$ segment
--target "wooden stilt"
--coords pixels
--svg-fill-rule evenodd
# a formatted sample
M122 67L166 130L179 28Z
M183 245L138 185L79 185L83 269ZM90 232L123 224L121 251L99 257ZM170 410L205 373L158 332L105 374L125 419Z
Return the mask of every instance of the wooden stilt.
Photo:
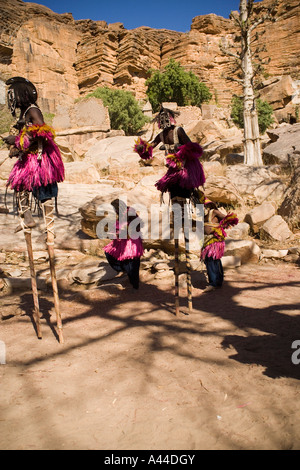
M27 223L35 224L32 220L28 220L27 214L29 213L29 193L26 191L21 191L18 196L17 204L19 209L20 223L19 229L23 231L26 243L28 255L30 271L32 291L34 304L34 314L33 316L36 328L38 338L42 340L42 335L40 323L40 314L38 294L36 275L33 256L31 229Z
M46 233L47 237L46 242L49 256L49 260L51 277L52 286L54 301L54 305L56 314L57 328L58 337L60 343L64 343L64 340L62 328L62 320L61 316L58 290L55 267L54 241L54 227L53 208L53 204L51 200L49 200L42 204L43 210L46 227Z
M174 212L172 212L173 219L172 220L172 224L174 236L175 250L175 270L174 268L175 276L175 302L176 316L180 316L179 305L180 301L179 294L179 238L178 240L179 235L178 231L174 227ZM193 307L192 296L191 270L190 254L189 249L189 239L184 234L185 244L186 265L187 279L187 288L188 306L189 312L192 312ZM181 225L185 231L184 222L185 224L185 219L184 219L186 199L176 197L172 199L172 204L179 204L180 208Z
M175 267L174 271L175 275L175 311L177 317L180 313L179 308L179 242L178 238L175 237L174 241L175 243Z
M37 284L33 256L32 244L31 235L31 230L24 228L24 232L27 248L30 268L31 280L32 289L34 304L34 318L36 326L37 334L38 338L42 340L42 336L40 324L40 317L39 304Z
M186 237L185 238L185 250L186 260L187 280L187 286L188 306L190 312L191 312L193 308L192 297L192 292L191 275L191 271L190 254L188 246L188 241Z

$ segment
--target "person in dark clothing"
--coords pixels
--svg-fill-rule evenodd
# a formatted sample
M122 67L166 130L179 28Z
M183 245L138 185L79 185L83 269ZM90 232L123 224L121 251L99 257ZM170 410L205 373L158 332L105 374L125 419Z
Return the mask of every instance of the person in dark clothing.
M132 214L133 210L132 208L127 207L125 203L118 198L111 203L117 215L116 228L116 238L112 240L109 244L104 247L106 257L111 267L118 272L126 272L126 273L133 288L137 290L139 287L139 279L140 259L143 254L143 244L141 236L139 236L132 238L129 232L131 222L136 221L138 217L137 213ZM120 233L123 237L124 229L122 223L126 224L126 238L121 238ZM139 223L136 228L139 233L141 223Z

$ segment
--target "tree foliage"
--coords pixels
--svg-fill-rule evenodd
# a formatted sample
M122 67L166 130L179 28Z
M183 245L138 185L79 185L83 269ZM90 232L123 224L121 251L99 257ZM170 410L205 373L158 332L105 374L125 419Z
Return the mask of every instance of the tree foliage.
M91 93L86 96L89 97L95 97L101 99L104 105L108 107L109 116L110 118L111 128L118 130L120 129L124 131L126 135L135 135L144 125L149 120L143 113L141 108L138 102L130 92L121 90L113 89L106 87L99 87Z
M0 104L0 134L3 134L9 131L10 128L14 121L14 119L9 111L7 107L7 105L3 104L4 105Z
M171 59L163 72L156 70L149 70L150 76L146 82L147 89L146 93L151 104L154 112L156 112L162 102L176 102L178 106L184 106L188 105L199 106L204 102L208 102L213 97L206 85L200 81L196 75L192 71L187 72L180 64L173 59Z
M260 134L264 134L265 132L270 126L274 121L273 114L273 110L269 103L258 98L255 102L256 107L258 116L258 122ZM231 117L234 123L240 128L244 128L243 107L244 109L243 103L243 99L234 94L231 103Z

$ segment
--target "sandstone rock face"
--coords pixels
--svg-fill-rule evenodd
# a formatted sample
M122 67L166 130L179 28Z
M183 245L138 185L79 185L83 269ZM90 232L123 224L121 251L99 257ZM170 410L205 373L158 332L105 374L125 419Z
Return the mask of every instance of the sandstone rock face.
M287 75L282 77L271 79L268 84L268 81L263 88L260 93L260 98L263 100L268 102L273 108L275 110L285 107L287 99L288 100L293 96L294 92L294 83L291 76Z
M69 105L66 104L57 106L56 113L52 123L57 135L62 136L74 148L79 145L83 144L88 140L94 138L104 139L110 130L110 120L108 110L109 109L103 106L102 100L93 97L84 99Z
M299 24L300 18L299 13L300 5L298 0L290 0L286 1L279 1L277 10L275 23L267 23L260 25L258 31L266 31L254 44L253 50L257 44L266 46L262 56L265 58L272 58L267 68L268 73L272 76L291 75L293 79L296 76L295 71L300 67L300 59L298 51L298 46L300 39L300 33ZM271 0L264 0L266 1L254 3L254 9L258 15L263 5L269 5L274 2Z
M68 106L59 105L55 116L53 120L53 126L58 131L73 128L79 128L87 126L102 127L102 129L106 131L110 129L110 122L108 110L103 104L101 100L96 98L87 98Z
M0 26L0 79L5 79L15 74L26 76L37 85L40 98L39 102L44 112L55 113L58 105L67 103L99 86L117 87L133 91L138 99L145 99L145 82L149 68L163 69L171 58L180 62L186 69L194 72L211 90L216 104L227 105L231 102L232 93L241 93L240 86L223 78L232 70L233 59L220 53L220 41L225 45L233 43L237 33L233 21L213 14L195 17L192 21L191 30L186 33L142 27L132 30L126 30L121 23L108 25L105 21L74 20L71 14L60 15L43 6L16 0L0 0L1 11ZM280 0L276 16L276 23L269 22L259 27L261 33L264 29L266 33L254 40L254 48L265 45L265 51L260 53L261 58L271 58L270 63L265 67L268 74L273 77L290 75L293 80L297 78L300 65L298 46L300 39L300 6L298 0ZM253 5L256 15L260 12L262 5L269 4L271 0L264 0Z
M76 60L76 47L78 40L74 19L70 14L60 15L54 13L46 7L15 0L5 1L1 0L1 22L0 47L4 50L0 60L0 73L5 77L17 75L24 76L35 83L39 96L39 103L44 112L55 112L58 103L71 103L78 95L77 76L73 65Z

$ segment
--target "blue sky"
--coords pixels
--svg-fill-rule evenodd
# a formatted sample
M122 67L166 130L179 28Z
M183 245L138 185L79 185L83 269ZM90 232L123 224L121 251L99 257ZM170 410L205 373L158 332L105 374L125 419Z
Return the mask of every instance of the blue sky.
M195 16L204 15L212 13L228 18L231 11L239 9L240 0L172 0L139 0L43 0L38 0L33 2L44 5L57 13L71 13L76 20L80 19L103 20L109 23L119 22L123 23L126 29L132 29L142 26L148 26L152 28L162 29L163 28L183 32L189 31L192 21Z

